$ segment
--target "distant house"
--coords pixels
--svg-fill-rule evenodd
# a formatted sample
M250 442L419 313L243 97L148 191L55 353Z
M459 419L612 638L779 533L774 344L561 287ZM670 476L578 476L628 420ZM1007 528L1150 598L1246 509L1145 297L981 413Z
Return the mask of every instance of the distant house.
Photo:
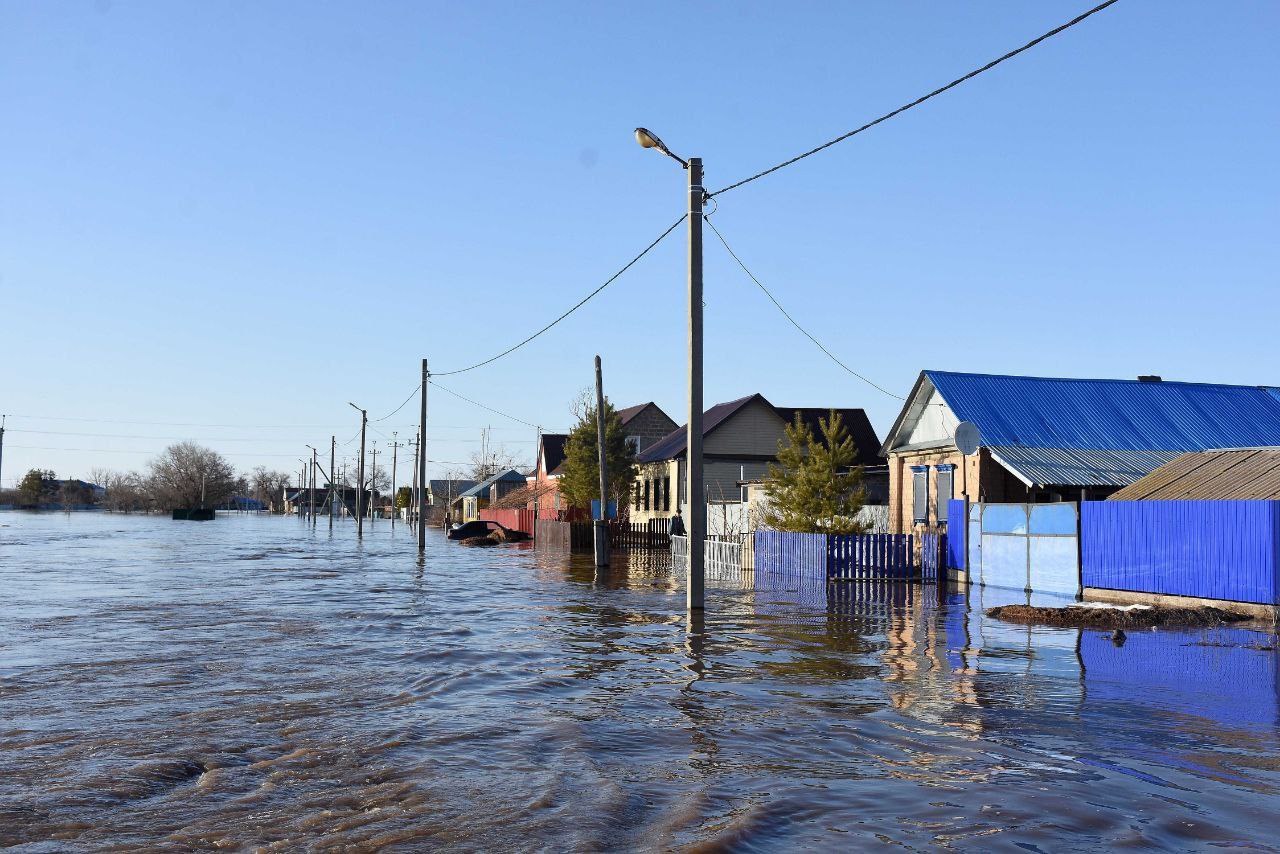
M705 499L710 504L746 504L748 483L762 479L770 462L775 462L779 443L785 439L785 427L798 415L819 435L817 420L828 415L830 408L776 407L759 393L711 407L703 415L703 471ZM682 426L640 452L641 472L631 499L630 518L637 522L668 518L685 499L687 430ZM887 474L878 455L880 442L863 409L836 408L858 449L857 464L865 466L865 483L871 502L887 498Z
M1104 498L1186 452L1222 448L1280 445L1280 388L1161 381L1157 376L1128 380L1063 379L924 371L919 377L882 448L890 473L890 529L896 533L949 522L947 499L961 498L964 490L975 501L1032 503ZM955 428L963 420L977 425L981 447L975 456L962 457L956 447Z
M563 472L567 434L548 433L540 436L537 463L531 478L530 506L536 506L543 517L570 515L570 509L565 505L559 492L559 479ZM633 451L638 454L645 448L666 436L678 426L656 403L647 402L617 411Z
M1280 500L1280 447L1205 451L1183 454L1111 495L1107 500Z
M515 469L508 469L480 482L454 500L452 507L456 521L470 521L478 518L478 512L513 491L526 485L526 476Z
M432 508L447 508L463 493L475 487L479 482L471 479L430 479L427 498L428 506Z

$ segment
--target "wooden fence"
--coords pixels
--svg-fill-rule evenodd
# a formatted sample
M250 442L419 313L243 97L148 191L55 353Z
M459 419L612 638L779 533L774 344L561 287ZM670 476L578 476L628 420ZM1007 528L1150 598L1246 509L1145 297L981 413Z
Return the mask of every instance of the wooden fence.
M537 537L536 544L540 547L545 547L568 551L576 551L589 552L593 550L593 535L591 522L571 522L558 520L542 519L537 522Z
M610 545L613 550L668 550L671 546L671 538L669 534L669 524L666 520L655 519L645 523L634 523L614 521L610 523Z

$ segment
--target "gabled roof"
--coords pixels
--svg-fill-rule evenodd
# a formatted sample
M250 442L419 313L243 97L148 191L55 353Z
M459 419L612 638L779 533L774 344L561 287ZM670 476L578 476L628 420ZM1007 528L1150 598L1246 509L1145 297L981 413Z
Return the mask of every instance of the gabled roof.
M835 408L858 450L857 465L879 465L884 462L880 456L880 441L864 410L849 408ZM831 408L811 407L790 408L786 407L775 407L775 411L790 425L798 413L803 421L807 425L816 439L822 440L820 420L827 418L831 412Z
M1254 448L1197 452L1183 454L1115 493L1107 500L1229 500L1280 500L1280 448Z
M549 475L555 473L565 459L565 446L568 438L567 434L545 433L541 435L542 451L545 458L546 471Z
M1052 378L923 371L882 450L887 453L912 418L918 418L926 386L933 386L957 419L977 424L981 442L1003 465L1030 485L1051 486L1127 485L1182 452L1280 444L1280 392L1268 387L1158 381Z
M461 498L487 495L490 487L500 481L517 482L524 483L526 479L525 475L514 469L509 469L503 472L496 474L459 494L457 497Z
M673 459L685 452L687 441L687 425L683 425L641 451L637 459L642 463ZM736 400L718 404L705 411L703 418L703 437L707 436L734 414L751 402L758 399L771 408L773 407L763 396L757 393Z
M447 495L451 493L455 496L459 495L477 485L477 481L470 479L459 479L450 481L449 479L429 479L429 489L433 495Z

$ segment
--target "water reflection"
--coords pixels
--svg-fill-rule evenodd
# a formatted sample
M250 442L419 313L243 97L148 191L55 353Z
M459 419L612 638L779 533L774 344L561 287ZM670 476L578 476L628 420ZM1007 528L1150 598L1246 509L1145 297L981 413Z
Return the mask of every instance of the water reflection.
M376 530L358 544L344 528L309 530L291 520L249 518L183 528L164 520L0 514L0 582L8 597L0 622L0 842L82 847L335 847L657 849L697 846L751 849L843 848L882 844L971 849L1270 844L1280 759L1280 675L1272 635L1244 628L1133 633L1121 648L1097 632L1009 625L986 619L982 609L1013 600L1000 590L905 584L822 584L733 570L708 578L706 614L685 614L682 582L663 553L622 553L600 572L590 559L525 548L464 549L432 532L420 558L410 531Z

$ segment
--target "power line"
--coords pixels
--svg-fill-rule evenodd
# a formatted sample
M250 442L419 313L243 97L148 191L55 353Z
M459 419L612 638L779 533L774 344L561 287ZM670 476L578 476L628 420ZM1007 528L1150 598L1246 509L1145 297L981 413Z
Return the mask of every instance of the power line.
M440 385L433 380L428 380L431 385L457 398L483 409L534 429L538 429L538 425L533 424L473 400L447 388Z
M416 396L420 390L420 383L415 385L409 396L394 410L387 415L377 419L371 419L371 423L379 423L387 420L396 414Z
M683 222L688 214L682 214L680 218L670 226L635 257L577 303L551 322L515 345L494 356L465 368L442 372L432 372L431 376L447 376L464 373L485 366L506 356L519 349L549 330L585 304L611 284L656 246Z
M747 275L765 294L775 306L792 325L809 339L834 362L846 371L887 396L899 400L906 400L901 396L889 391L866 377L850 368L794 319L768 289L746 266L709 218L704 217L704 221L713 231L730 255Z
M332 428L334 424L248 424L244 423L224 424L215 424L184 422L164 422L78 417L67 417L13 414L9 414L8 417L40 421L65 421L110 424L121 424L137 426L203 427L208 428L282 429Z
M1091 16L1114 4L1118 0L1107 0L1069 21L1049 31L1016 49L958 78L851 131L781 163L708 194L708 199L751 182L781 169L856 135L896 116L979 75L1080 23Z

